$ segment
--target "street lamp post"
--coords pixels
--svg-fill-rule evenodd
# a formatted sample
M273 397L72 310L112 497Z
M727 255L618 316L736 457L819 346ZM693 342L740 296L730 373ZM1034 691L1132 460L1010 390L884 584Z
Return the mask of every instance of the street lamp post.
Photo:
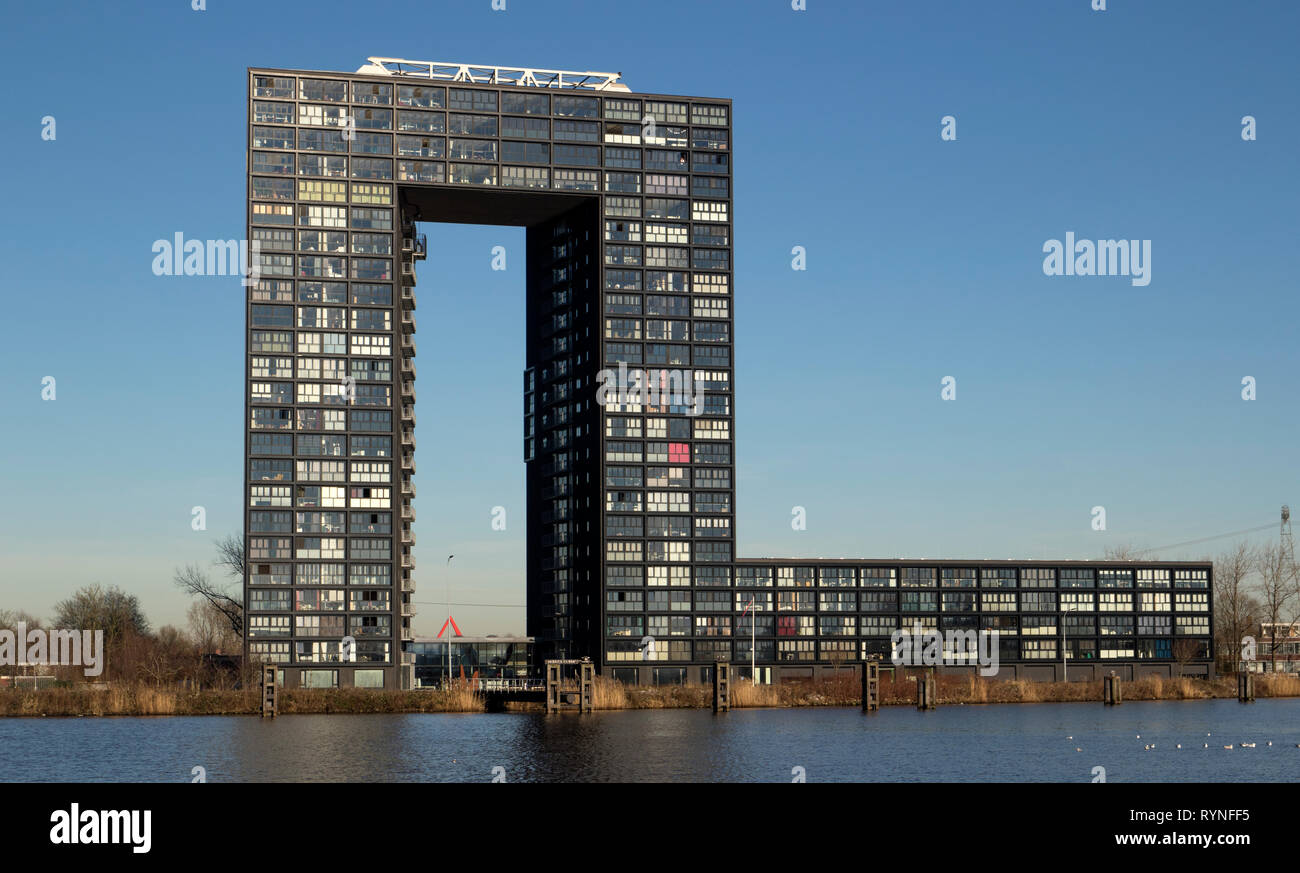
M450 601L450 577L449 568L450 562L454 555L449 555L446 562L446 593L447 617L444 629L447 633L447 638L445 643L446 655L446 669L444 675L444 688L450 688L451 672L451 647L452 639Z

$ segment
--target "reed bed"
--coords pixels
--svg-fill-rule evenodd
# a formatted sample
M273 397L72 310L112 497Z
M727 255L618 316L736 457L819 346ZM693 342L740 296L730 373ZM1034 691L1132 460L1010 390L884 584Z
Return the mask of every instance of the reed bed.
M0 717L33 717L213 715L257 715L260 711L259 689L199 691L142 684L116 684L107 688L71 685L40 690L0 688ZM323 689L280 689L280 714L459 712L485 712L486 699L467 683L454 683L446 689L392 690L351 688ZM1102 681L1070 682L1039 682L1024 680L993 680L975 676L938 676L936 691L937 702L942 705L1054 702L1100 702ZM855 675L836 678L757 686L743 679L732 683L732 708L828 706L860 706L860 681ZM630 686L604 677L596 677L592 700L598 710L693 708L712 707L712 688L705 685ZM1234 676L1212 680L1144 678L1123 683L1125 701L1236 698ZM1300 676L1260 674L1254 678L1257 698L1300 697ZM910 678L881 675L880 696L882 705L915 705L915 684ZM512 703L510 710L535 712L543 707L538 703Z
M106 689L73 686L39 690L0 690L0 716L32 717L202 715L260 715L260 693L259 689L194 691L144 685L115 685ZM486 709L484 698L470 687L456 683L449 689L426 689L405 691L355 688L325 689L281 688L278 704L280 714L435 712L482 712Z

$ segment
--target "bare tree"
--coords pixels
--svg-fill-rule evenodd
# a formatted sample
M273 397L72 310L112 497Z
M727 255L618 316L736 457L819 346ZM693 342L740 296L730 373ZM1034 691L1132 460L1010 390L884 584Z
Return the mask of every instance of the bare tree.
M230 535L218 541L216 545L217 556L213 563L224 568L229 576L238 578L242 584L246 571L246 551L243 533Z
M1130 561L1137 560L1142 556L1142 552L1136 549L1134 545L1130 543L1122 543L1106 547L1104 551L1104 559L1110 561Z
M1258 600L1249 592L1248 581L1256 565L1255 549L1243 539L1213 560L1215 637L1222 664L1232 671L1238 668L1243 637L1253 632L1260 620L1261 609Z
M15 630L18 622L23 622L28 629L36 628L41 626L41 620L22 610L18 610L0 609L0 628Z
M190 595L200 597L223 616L236 636L242 639L244 623L242 598L237 598L230 590L230 583L215 583L196 565L189 565L177 569L174 576L174 584Z
M1281 627L1286 615L1292 610L1291 604L1298 594L1296 568L1289 553L1278 542L1261 546L1256 552L1255 568L1259 576L1258 589L1264 617L1271 624L1270 647L1271 671L1276 672L1276 659L1278 647L1281 641L1289 636L1296 623L1295 616L1290 620L1287 628L1284 632Z
M1194 640L1185 638L1174 641L1171 653L1178 668L1178 676L1185 675L1187 664L1192 660L1199 657L1204 657L1200 643Z
M208 600L204 599L192 602L187 613L187 618L190 634L200 652L210 654L230 654L238 652L240 648L240 640L226 615Z
M177 628L164 625L143 649L139 660L138 675L157 686L170 684L183 677L186 672L193 672L193 643Z

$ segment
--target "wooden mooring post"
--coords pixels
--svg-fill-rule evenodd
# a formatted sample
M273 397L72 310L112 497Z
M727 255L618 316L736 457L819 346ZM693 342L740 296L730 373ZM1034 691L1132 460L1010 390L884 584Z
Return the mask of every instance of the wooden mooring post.
M731 674L729 662L716 662L713 671L713 709L715 713L729 711L731 703L730 691L731 687Z
M1240 671L1237 675L1237 680L1238 698L1239 702L1246 703L1255 701L1254 682L1254 674L1248 671Z
M1103 677L1103 701L1105 705L1118 705L1122 704L1122 681L1121 677L1112 672L1108 675Z
M917 687L917 709L922 710L936 709L935 676L931 675L920 675L916 677Z
M863 662L861 678L862 684L862 712L874 712L879 710L879 662L874 658Z
M261 696L261 714L263 718L276 716L278 708L278 696L277 669L274 665L262 667Z

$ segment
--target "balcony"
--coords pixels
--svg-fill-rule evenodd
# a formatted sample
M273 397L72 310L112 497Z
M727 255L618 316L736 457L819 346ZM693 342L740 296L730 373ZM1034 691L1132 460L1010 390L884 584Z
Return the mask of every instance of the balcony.
M404 592L414 592L416 589L415 582L410 579L403 579L401 583L401 590Z
M401 266L401 278L403 286L414 286L417 284L415 268L413 262L403 262Z
M401 556L401 566L406 569L414 569L415 565L414 555L405 554Z
M415 664L416 657L414 653L408 652L403 652L401 655L401 662L403 666L411 666ZM409 629L403 627L402 632L402 639L411 639Z
M415 310L417 307L415 294L412 288L408 287L404 287L402 290L402 300L410 310Z
M402 333L402 339L401 348L403 356L410 357L414 356L416 352L416 345L412 334Z
M416 489L415 484L408 479L404 479L401 488L404 495L414 498L416 494Z
M403 237L402 248L403 253L412 255L415 260L425 260L427 257L427 236L422 233L409 235Z
M413 474L416 470L413 454L403 454L401 462L402 469L409 474Z
M403 505L401 508L401 517L405 520L410 521L414 521L416 517L415 508L409 505Z
M404 402L408 401L412 403L416 402L416 395L413 383L403 383L402 389L403 401Z
M400 609L400 614L404 617L413 617L416 613L415 604L409 603L402 603Z
M404 358L401 367L402 374L408 374L411 379L415 379L417 374L415 362L409 358Z
M413 639L413 633L409 626L404 625L400 630L400 638L404 641L408 641ZM414 664L416 656L412 653L403 653L403 664Z
M411 426L414 426L416 422L416 418L413 405L402 405L401 421L409 422Z
M416 447L416 442L413 430L409 429L403 429L401 437L401 441L403 446L413 449Z
M401 540L404 545L414 545L416 541L416 537L413 531L408 528L402 530Z
M416 325L413 312L409 311L403 312L402 319L402 329L404 333L411 334L415 333L416 329Z

